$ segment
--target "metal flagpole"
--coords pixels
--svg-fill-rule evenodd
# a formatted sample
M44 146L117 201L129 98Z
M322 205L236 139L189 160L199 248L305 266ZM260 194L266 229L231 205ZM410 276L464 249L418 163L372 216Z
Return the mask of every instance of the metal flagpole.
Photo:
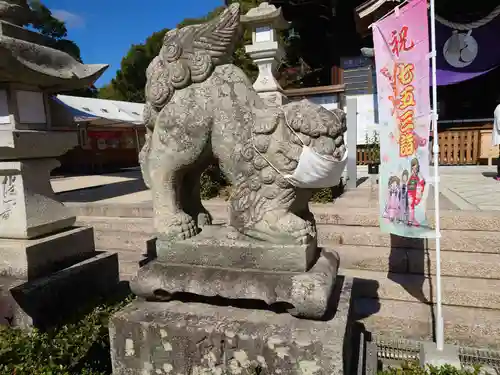
M435 217L436 245L436 320L435 325L437 350L442 352L444 345L444 325L442 313L441 284L441 260L440 253L441 247L439 192L439 149L437 121L438 117L437 110L437 83L436 60L436 35L435 24L436 20L435 7L435 0L430 0L431 43L432 86L432 116L433 138L434 181Z

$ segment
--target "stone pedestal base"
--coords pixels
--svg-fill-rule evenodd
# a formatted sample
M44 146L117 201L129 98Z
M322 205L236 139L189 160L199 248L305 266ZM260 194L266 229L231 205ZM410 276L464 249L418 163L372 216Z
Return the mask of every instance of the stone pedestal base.
M50 171L60 164L56 159L48 158L46 159L32 159L17 161L0 161L0 168L0 225L0 238L8 238L23 239L36 237L69 227L75 223L76 218L63 204L57 201L50 183Z
M119 282L118 254L95 251L92 228L71 228L65 231L32 240L0 240L0 324L28 328L34 326L40 328L50 327L73 315L76 311L86 308L100 297L104 297L115 290Z
M110 322L111 351L114 375L170 374L232 374L239 375L260 373L285 375L292 374L306 374L323 375L348 374L351 361L350 340L350 328L348 324L348 317L352 280L346 279L339 281L335 302L331 307L333 318L326 321L313 321L294 318L288 314L279 314L268 311L212 306L204 304L175 302L163 303L136 301L115 315Z
M157 251L158 259L142 267L130 283L131 290L138 296L162 301L169 300L175 292L185 292L205 296L220 296L232 299L251 299L263 301L269 305L280 303L287 303L291 305L288 311L295 316L319 319L325 314L337 274L339 259L337 254L330 250L318 250L315 243L307 245L281 245L253 240L228 227L206 226L198 236L183 241L173 242L157 240Z
M185 292L205 296L220 296L232 299L252 299L264 301L268 305L280 303L287 303L291 306L287 310L292 316L320 319L326 313L328 302L332 292L338 267L338 258L335 253L324 251L313 268L307 272L282 272L241 269L226 269L218 267L210 267L163 263L159 261L153 261L140 269L137 276L130 282L131 291L138 296L156 300L169 300L174 293Z

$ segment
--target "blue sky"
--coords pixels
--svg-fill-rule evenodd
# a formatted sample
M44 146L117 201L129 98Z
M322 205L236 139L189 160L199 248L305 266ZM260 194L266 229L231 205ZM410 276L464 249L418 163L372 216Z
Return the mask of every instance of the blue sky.
M68 38L76 42L79 46L85 63L105 63L111 65L95 85L99 87L109 82L114 76L119 67L121 59L125 55L132 44L143 43L151 34L164 28L172 28L185 18L191 18L203 16L218 6L223 4L224 0L85 0L81 1L69 0L42 0L42 3L50 9L56 17L65 21L68 29Z

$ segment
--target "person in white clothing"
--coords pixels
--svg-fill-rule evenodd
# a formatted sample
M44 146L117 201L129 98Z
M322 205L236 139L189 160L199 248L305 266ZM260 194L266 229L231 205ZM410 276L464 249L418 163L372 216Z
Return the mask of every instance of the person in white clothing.
M492 136L492 140L493 146L499 146L499 153L500 151L500 104L498 104L494 112L494 120ZM496 180L500 182L500 155L497 160L497 173ZM500 103L500 98L499 101Z

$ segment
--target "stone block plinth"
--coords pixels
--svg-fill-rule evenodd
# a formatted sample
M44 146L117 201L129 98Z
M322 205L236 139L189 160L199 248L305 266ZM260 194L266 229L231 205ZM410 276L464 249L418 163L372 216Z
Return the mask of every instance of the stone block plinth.
M100 299L110 296L116 292L119 280L118 258L116 253L95 252L82 258L75 260L68 265L44 276L31 280L9 277L0 277L0 324L13 326L25 329L37 328L46 329L65 322L69 319L74 318L76 313L88 311L96 303L100 302Z
M70 262L74 259L80 259L88 256L92 256L95 250L93 229L88 227L73 227L56 233L29 240L29 239L14 240L14 239L0 239L0 274L17 278L31 280L44 276L61 268L61 266Z
M0 324L26 328L34 327L46 328L59 323L79 310L87 308L102 297L106 297L115 291L119 282L118 258L116 253L100 252L95 250L93 229L89 227L73 227L33 239L0 239Z
M110 321L110 332L113 375L172 374L233 374L238 375L259 373L288 375L297 374L331 375L348 373L351 361L350 332L348 317L352 280L346 279L340 281L331 306L331 316L323 321L304 320L270 311L174 301L162 303L135 301L115 315Z

